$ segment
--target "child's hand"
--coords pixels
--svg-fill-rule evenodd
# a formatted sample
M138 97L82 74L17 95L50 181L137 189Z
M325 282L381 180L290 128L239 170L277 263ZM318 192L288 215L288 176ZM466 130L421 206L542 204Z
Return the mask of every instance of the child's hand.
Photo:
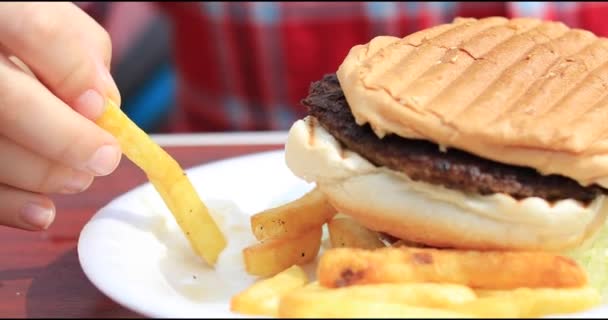
M107 32L92 19L72 3L24 3L0 3L0 224L31 230L39 230L47 228L53 220L55 210L52 201L43 194L52 193L74 194L86 190L96 176L108 175L116 168L121 156L116 139L90 121L101 115L107 98L113 98L118 104L120 97L108 70L111 56L111 43Z

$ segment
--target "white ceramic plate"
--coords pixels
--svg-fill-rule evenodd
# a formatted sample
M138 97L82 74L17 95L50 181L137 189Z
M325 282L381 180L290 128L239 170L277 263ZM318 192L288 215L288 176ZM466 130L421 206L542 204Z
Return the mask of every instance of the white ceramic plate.
M97 213L81 232L78 245L79 259L84 272L96 287L116 302L147 317L198 318L214 318L243 317L229 311L229 298L256 280L245 272L241 258L241 249L255 242L249 227L249 216L263 209L292 200L310 190L312 186L295 177L285 165L283 151L272 151L212 163L187 170L189 177L225 233L230 234L227 249L221 254L216 269L210 268L193 254L170 213L150 184L145 184L115 199ZM607 317L608 309L608 305L576 316L585 317ZM311 272L315 269L312 263L307 269Z

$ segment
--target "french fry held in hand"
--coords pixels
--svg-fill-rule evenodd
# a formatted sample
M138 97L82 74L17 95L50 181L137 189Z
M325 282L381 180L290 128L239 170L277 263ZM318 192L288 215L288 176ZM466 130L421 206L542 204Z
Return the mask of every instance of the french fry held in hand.
M476 292L479 298L459 305L448 306L450 309L459 312L472 314L477 317L527 318L579 312L597 306L601 301L599 293L596 289L589 287L583 287L579 288L568 288L564 289L550 288L521 288L513 290L481 290Z
M264 277L272 276L280 272L293 265L302 265L313 261L316 257L320 249L322 233L322 226L318 226L299 234L288 236L269 239L248 247L243 250L244 261L246 270L249 274Z
M285 294L308 283L308 277L302 268L294 264L293 266L281 272L270 278L259 281L254 284L250 287L231 298L231 311L238 312L244 314L278 317L278 312L279 300Z
M321 226L329 220L336 214L336 210L328 203L325 196L318 188L315 188L300 198L275 208L272 208L256 214L251 217L251 225L254 236L260 241L272 238L287 236L291 236L305 232L312 228Z
M183 170L178 163L122 112L116 104L109 102L104 113L96 122L99 126L112 134L119 142L123 153L136 165L143 170L149 180L160 195L171 212L196 253L211 265L215 264L219 255L226 245L226 239L212 217Z
M335 289L329 289L315 284L294 290L281 298L279 305L279 317L290 318L470 318L472 315L446 309L442 309L416 305L416 303L427 304L424 300L424 296L432 295L434 304L450 304L467 301L474 299L475 295L470 289L462 286L449 286L419 284L405 285L383 285L357 286ZM439 289L435 296L429 289ZM417 297L419 291L423 296Z
M586 273L574 261L566 257L544 252L484 251L447 250L427 248L386 247L372 251L368 250L348 248L331 249L325 252L319 262L317 273L319 282L325 287L339 287L358 284L428 282L461 284L478 289L515 289L523 287L537 288L542 287L560 288L569 287L581 287L587 284Z
M384 247L386 246L380 239L378 232L373 231L366 228L350 217L343 217L337 218L337 217L328 222L328 229L330 241L333 248L348 247L352 248L373 249Z

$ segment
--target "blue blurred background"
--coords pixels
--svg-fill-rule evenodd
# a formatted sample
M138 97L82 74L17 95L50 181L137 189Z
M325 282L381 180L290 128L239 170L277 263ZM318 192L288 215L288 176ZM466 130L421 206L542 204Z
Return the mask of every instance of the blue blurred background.
M162 14L154 4L146 2L78 2L78 4L107 29L111 36L113 44L113 60L111 72L121 93L123 110L143 129L147 132L160 132L165 130L167 116L175 106L175 97L176 79L173 66L172 53L171 26L166 16Z

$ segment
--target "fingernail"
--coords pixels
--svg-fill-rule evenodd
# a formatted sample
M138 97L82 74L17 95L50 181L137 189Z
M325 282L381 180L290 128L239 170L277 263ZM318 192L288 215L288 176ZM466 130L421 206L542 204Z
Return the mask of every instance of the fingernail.
M112 99L116 101L120 99L119 91L117 86L113 79L112 75L108 69L105 69L105 80L107 87L109 91L108 94Z
M86 117L93 120L98 118L103 113L105 106L105 102L103 97L96 91L90 88L77 98L74 107L76 111L80 113Z
M120 96L118 88L108 68L102 62L98 62L97 66L98 72L102 79L105 89L104 95L105 95L113 100L118 104L120 100Z
M119 162L121 154L121 150L116 146L110 145L106 145L99 148L93 155L89 160L87 164L87 168L93 172L98 175L106 175L111 173L117 166Z
M93 180L93 177L89 174L82 172L78 171L74 171L71 177L66 183L63 188L62 193L68 194L77 193L82 191L89 187Z
M54 219L55 212L54 208L48 208L35 203L30 202L26 204L22 207L21 214L21 218L23 222L29 225L34 228L39 229L47 229Z

